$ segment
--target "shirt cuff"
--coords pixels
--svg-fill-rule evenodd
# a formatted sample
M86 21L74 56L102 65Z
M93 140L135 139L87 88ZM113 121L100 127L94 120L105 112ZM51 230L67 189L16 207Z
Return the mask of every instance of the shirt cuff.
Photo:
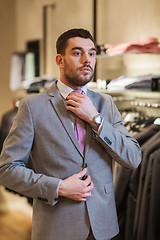
M60 184L62 180L60 180L57 187L56 194L56 199L58 199L58 198L59 194L58 196L59 188Z
M100 135L101 131L103 126L104 118L102 118L102 122L99 127L97 131L92 128L94 132L96 135Z

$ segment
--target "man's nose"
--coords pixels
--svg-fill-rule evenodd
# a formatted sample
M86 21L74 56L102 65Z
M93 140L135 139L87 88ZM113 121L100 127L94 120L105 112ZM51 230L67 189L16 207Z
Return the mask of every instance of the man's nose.
M90 58L88 54L89 53L84 53L83 56L83 62L86 63L90 63Z

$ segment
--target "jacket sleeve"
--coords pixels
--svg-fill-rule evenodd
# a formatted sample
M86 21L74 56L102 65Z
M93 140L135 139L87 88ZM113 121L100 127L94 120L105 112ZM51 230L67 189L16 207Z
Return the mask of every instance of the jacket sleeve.
M117 162L125 167L133 169L137 167L140 164L141 160L141 152L140 147L136 139L129 134L128 131L123 124L123 120L120 113L119 112L111 97L107 95L108 96L103 98L104 103L102 105L103 107L100 111L104 118L104 120L102 128L99 134L95 134L95 138L103 145L109 155Z
M10 132L5 141L0 158L0 184L13 190L29 197L37 199L45 202L53 206L56 202L56 193L57 189L60 179L36 173L33 169L28 168L27 165L31 150L34 143L34 126L32 116L29 105L28 106L27 100L23 100L20 105L19 109Z

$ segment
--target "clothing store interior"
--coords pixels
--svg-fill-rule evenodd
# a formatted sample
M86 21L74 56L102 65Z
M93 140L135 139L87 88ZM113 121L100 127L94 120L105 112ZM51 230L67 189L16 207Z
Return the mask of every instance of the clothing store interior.
M160 2L156 0L133 0L120 0L116 1L110 0L26 0L0 0L0 27L1 31L0 48L0 72L1 76L0 99L0 152L4 141L10 129L18 108L19 100L30 94L37 94L49 88L55 79L59 79L59 70L55 61L56 52L55 43L58 36L63 32L71 28L81 28L88 29L94 37L97 45L96 68L93 79L88 85L89 89L105 94L111 95L124 120L124 124L131 135L135 137L139 143L142 151L142 162L136 170L129 170L113 162L113 175L115 187L115 196L120 232L114 239L129 240L160 240L160 213L159 209L160 201L160 189L157 183L160 167L160 43L160 13ZM32 200L0 185L0 240L31 240L32 211Z

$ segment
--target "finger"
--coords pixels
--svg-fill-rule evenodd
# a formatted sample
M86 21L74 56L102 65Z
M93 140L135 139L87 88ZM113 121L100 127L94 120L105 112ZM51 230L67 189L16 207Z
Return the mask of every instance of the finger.
M85 202L86 200L86 198L80 198L79 201Z
M88 175L84 181L84 182L86 185L86 186L90 185L92 181L90 175Z
M67 98L69 97L78 96L76 97L81 97L85 94L84 93L80 94L82 93L72 92L67 96Z
M93 190L94 186L93 182L91 180L91 182L87 187L87 191L90 192Z
M86 197L84 196L73 196L69 198L72 199L76 201L86 201Z
M84 194L83 194L82 198L88 198L92 196L92 194L90 190L89 192L87 192Z
M77 197L77 200L84 201L86 201L86 199L92 196L91 192L87 192L82 195Z
M71 99L67 100L66 104L67 102L67 106L68 105L76 106L77 104L77 102Z
M74 94L76 93L72 94L72 93L67 96L67 100L72 99L76 100L80 98L81 98L81 94Z
M66 104L67 102L67 105L71 105L77 107L79 107L80 106L82 102L77 100L77 101L72 99L68 99L70 100L67 100Z
M66 99L68 99L66 100L72 99L76 101L79 101L85 98L86 96L82 94L69 94Z
M87 172L87 169L85 167L84 169L80 171L80 172L76 174L78 178L82 178Z
M70 106L66 106L66 109L69 111L74 112L72 113L76 114L76 108L75 107L68 105Z
M86 197L87 198L92 196L92 192L90 191L86 193L85 196L82 197Z

